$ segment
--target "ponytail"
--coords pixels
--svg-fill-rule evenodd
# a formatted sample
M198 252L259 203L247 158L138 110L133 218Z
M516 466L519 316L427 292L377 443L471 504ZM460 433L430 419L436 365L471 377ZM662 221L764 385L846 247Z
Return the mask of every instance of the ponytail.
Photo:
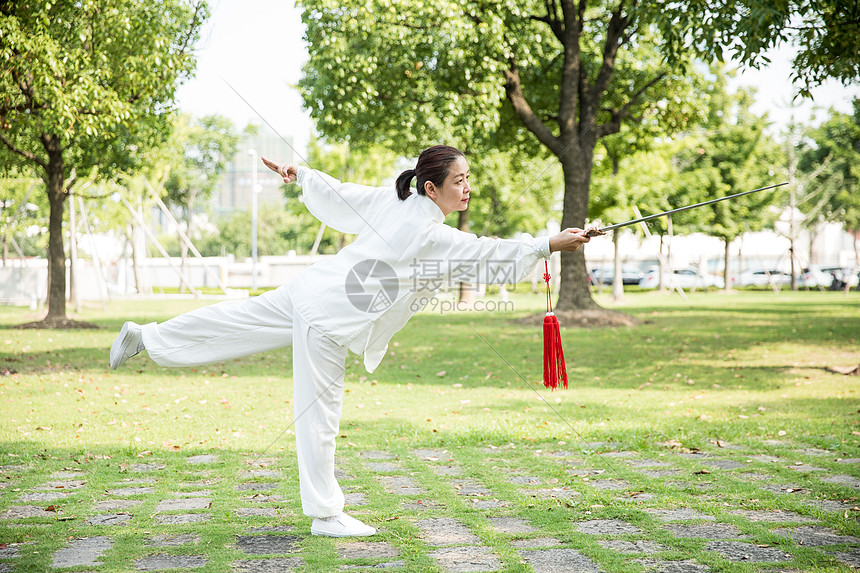
M412 180L417 174L415 169L409 169L402 172L398 177L396 181L396 188L398 197L401 201L407 199L412 193L410 189Z

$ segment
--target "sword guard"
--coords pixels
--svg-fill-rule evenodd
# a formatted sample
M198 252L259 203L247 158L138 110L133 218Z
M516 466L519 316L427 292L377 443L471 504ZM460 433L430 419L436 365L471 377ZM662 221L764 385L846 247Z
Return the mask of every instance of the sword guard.
M589 238L599 236L605 235L606 233L607 232L600 230L602 229L594 228L590 228L585 232L585 236Z

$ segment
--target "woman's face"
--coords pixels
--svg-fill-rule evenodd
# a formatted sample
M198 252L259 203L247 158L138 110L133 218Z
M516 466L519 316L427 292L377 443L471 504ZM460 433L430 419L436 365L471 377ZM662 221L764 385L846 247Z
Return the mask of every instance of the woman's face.
M450 165L448 174L441 186L437 187L430 182L425 183L425 191L427 196L433 200L446 216L455 211L464 211L468 206L471 190L469 183L469 172L468 165L464 157L460 156Z

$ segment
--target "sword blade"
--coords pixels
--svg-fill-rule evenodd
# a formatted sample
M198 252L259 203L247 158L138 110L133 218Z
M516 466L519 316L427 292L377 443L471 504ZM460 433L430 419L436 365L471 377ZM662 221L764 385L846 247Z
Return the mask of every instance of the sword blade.
M788 184L788 182L784 182L775 184L748 191L742 192L727 196L702 202L695 204L677 208L660 213L650 215L624 222L600 228L598 230L601 234L607 231L627 226L665 216L684 211L727 200L778 187Z

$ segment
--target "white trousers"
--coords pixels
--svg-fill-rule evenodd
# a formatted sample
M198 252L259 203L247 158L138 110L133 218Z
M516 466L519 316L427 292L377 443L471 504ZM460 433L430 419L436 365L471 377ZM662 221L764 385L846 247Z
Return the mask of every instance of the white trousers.
M161 324L151 323L142 326L144 345L150 356L160 366L193 366L237 358L290 345L293 349L294 417L301 496L303 512L310 517L327 517L342 513L345 498L335 476L335 445L343 403L345 363L348 350L312 328L294 311L287 286L258 296L239 301L228 301L201 308L178 316Z

